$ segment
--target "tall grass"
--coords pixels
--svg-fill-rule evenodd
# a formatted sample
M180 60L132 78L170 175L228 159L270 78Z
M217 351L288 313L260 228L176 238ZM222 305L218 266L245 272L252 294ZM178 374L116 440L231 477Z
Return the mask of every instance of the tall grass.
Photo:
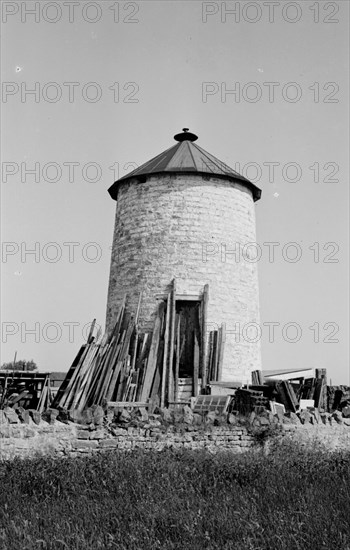
M260 452L237 455L221 453L214 456L205 452L180 451L117 453L84 458L16 460L0 464L0 548L6 550L48 549L91 550L112 548L122 550L185 550L232 550L302 550L315 549L350 550L350 452L305 451L292 447L263 456Z

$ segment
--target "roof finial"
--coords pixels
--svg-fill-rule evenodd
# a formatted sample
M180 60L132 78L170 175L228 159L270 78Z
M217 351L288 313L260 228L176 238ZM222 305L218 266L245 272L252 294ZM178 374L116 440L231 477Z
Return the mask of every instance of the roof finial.
M199 138L196 135L190 132L189 133L189 128L183 128L183 133L176 134L174 137L175 140L179 142L186 141L190 141L192 142L197 140Z

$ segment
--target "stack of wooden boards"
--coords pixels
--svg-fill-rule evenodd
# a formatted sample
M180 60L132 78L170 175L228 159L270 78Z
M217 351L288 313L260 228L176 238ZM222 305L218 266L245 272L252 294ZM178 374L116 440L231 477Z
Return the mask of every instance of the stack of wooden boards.
M224 345L226 336L225 329L225 325L223 324L218 330L214 330L210 331L208 336L209 341L208 360L208 380L212 381L216 381L221 380L222 376L222 369L223 359Z
M327 385L326 378L325 369L316 369L316 378L309 379L304 382L301 387L298 393L298 397L301 399L310 399L314 400L314 405L318 408L323 411L327 411Z
M278 394L278 401L285 405L286 410L294 412L298 409L301 400L314 400L314 407L318 408L321 411L327 411L327 390L326 369L315 369L315 378L303 379L298 381L287 381L276 384L276 390Z
M142 404L151 401L163 406L176 402L179 391L179 372L181 355L184 348L184 336L180 326L181 318L176 311L176 281L173 280L166 300L160 303L152 333L140 334L138 321L142 297L140 293L137 311L134 317L125 309L125 296L114 329L110 335L92 337L93 325L86 344L82 346L77 355L51 406L57 408L82 410L93 405L101 405L105 402L113 403L126 402ZM215 381L219 375L222 363L224 340L222 330L212 331L210 352L207 358L205 331L209 288L205 285L199 313L197 343L199 357L193 367L193 397L198 395L199 376L201 376L202 386L206 387L206 381L213 377Z
M252 378L252 384L255 385L263 385L263 375L261 370L255 370L254 372L253 370L251 374Z
M338 409L341 409L350 404L350 386L340 385L338 386L327 386L327 401L328 411L331 412Z
M299 401L295 393L291 383L288 381L280 381L275 384L275 389L277 393L277 398L278 402L284 405L286 411L296 412L299 407Z
M6 406L10 406L14 408L22 407L26 409L31 409L39 411L40 413L50 406L52 400L50 380L50 373L44 373L28 371L0 371L0 408Z
M52 401L53 400L51 390L50 375L46 375L44 383L41 392L37 408L36 410L41 413L48 408L49 408Z
M301 400L312 400L315 407L322 411L327 411L327 392L326 369L315 369L315 377L306 379L300 378L285 380L279 380L267 379L263 385L262 381L263 379L261 371L252 371L252 386L248 386L250 390L261 391L265 398L284 405L286 411L296 412L299 409ZM254 404L249 405L247 402L244 407L249 410L254 410Z
M140 307L140 302L134 318L125 310L125 297L113 330L109 337L106 333L101 339L101 333L93 338L94 323L93 323L86 343L81 347L52 403L52 408L60 408L82 410L93 405L100 405L105 400L136 401L142 392L143 375L146 363L154 358L151 352L154 351L154 340L149 333L139 336L137 323Z

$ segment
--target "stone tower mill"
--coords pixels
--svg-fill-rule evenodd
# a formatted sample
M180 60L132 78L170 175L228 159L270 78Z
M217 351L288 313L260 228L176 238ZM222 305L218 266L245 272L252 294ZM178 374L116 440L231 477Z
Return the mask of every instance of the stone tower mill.
M196 144L197 136L185 129L175 136L176 144L117 181L108 189L111 196L117 203L108 295L106 329L111 330L125 294L127 298L127 307L131 313L136 311L141 290L142 296L139 318L140 331L151 331L159 303L165 299L173 281L176 281L176 309L186 317L188 324L206 292L207 324L206 333L218 327L225 327L225 346L219 378L224 381L245 383L251 379L251 372L261 368L260 343L257 328L259 321L259 302L256 251L255 212L254 202L260 199L261 190L248 180ZM190 376L195 354L182 367L182 376ZM208 339L202 346L208 346Z

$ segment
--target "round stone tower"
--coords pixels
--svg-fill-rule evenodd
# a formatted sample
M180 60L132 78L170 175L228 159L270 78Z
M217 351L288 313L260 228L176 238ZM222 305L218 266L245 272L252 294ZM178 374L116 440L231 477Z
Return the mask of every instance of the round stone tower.
M197 136L185 130L175 136L176 144L114 183L108 192L117 203L108 296L106 329L110 330L114 325L117 313L126 293L128 310L135 313L141 290L142 296L139 323L141 331L152 331L158 304L168 293L175 278L177 299L195 302L200 299L205 285L209 284L209 298L207 308L207 330L213 330L224 325L226 334L221 379L225 381L249 382L251 371L261 369L259 318L259 305L254 202L260 199L261 191L255 185L196 144Z

